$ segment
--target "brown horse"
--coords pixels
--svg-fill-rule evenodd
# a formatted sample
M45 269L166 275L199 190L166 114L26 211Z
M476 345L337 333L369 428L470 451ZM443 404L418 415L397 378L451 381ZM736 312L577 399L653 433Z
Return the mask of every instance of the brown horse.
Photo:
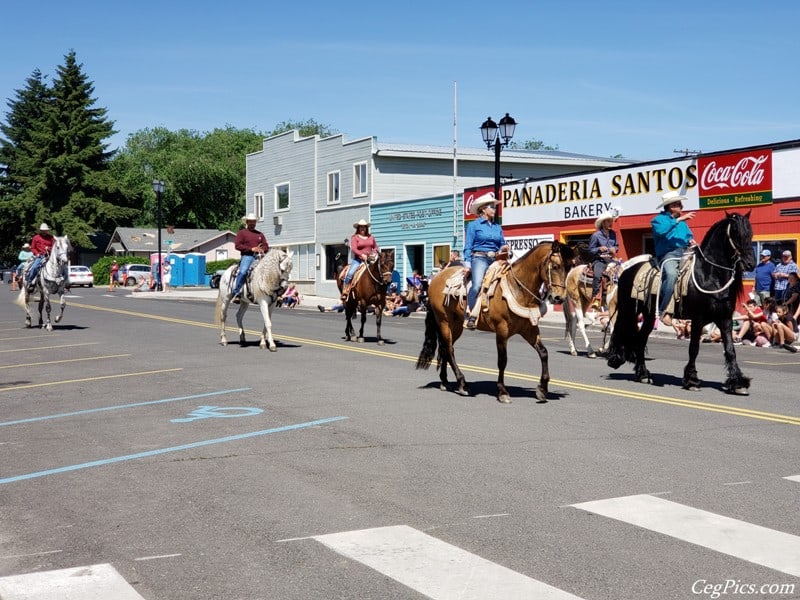
M482 311L477 325L479 330L495 332L499 373L497 385L499 402L510 403L511 398L504 384L504 372L508 361L507 344L509 338L518 333L531 344L541 359L542 371L535 398L545 403L549 384L548 353L542 342L538 322L545 299L557 304L565 299L566 266L572 260L572 250L556 241L541 243L518 259L502 277L501 283L488 301L488 311ZM452 368L458 383L457 394L468 395L465 378L455 360L454 345L463 332L466 293L463 286L455 289L450 287L463 267L449 267L436 275L430 283L424 343L416 365L416 369L428 369L438 348L440 390L448 390L447 365Z
M352 320L358 310L361 314L361 325L357 339L358 342L364 343L364 330L368 306L374 306L377 328L377 345L383 345L384 341L381 336L381 327L383 312L385 308L387 287L392 282L392 273L394 269L394 262L390 253L382 252L370 256L366 263L366 269L355 274L348 296L344 302L346 321L345 339L350 342L355 333ZM341 294L343 288L343 281L347 271L346 267L341 270L337 279L338 286Z
M592 275L585 273L586 265L582 264L574 267L568 272L566 280L567 300L564 304L564 313L566 324L566 335L571 356L577 356L575 342L578 330L582 336L587 350L587 358L597 358L597 352L604 352L606 339L612 330L616 314L616 279L621 266L616 262L612 262L607 265L603 275L605 279L605 295L609 318L608 324L604 329L605 333L602 346L596 350L592 347L585 329L584 318L593 299L592 286L593 288Z

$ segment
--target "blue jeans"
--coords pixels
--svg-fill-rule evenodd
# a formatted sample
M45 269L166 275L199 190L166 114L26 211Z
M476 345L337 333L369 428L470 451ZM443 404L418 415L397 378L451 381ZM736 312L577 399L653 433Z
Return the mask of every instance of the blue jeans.
M32 263L27 275L28 279L27 283L33 283L37 276L45 257L41 256L42 255L35 257Z
M347 273L344 280L345 286L351 282L356 271L363 263L360 259L353 258Z
M593 262L593 286L592 295L595 296L597 295L601 285L602 276L608 264L607 259L599 259Z
M658 309L660 315L666 309L673 294L673 291L677 280L680 261L686 250L682 248L677 248L666 253L659 261L659 265L663 267L661 285L659 295L659 304Z
M255 259L254 255L243 255L240 259L239 269L233 291L233 295L241 294L242 287L245 281L251 266Z
M467 313L471 312L480 291L480 287L482 283L485 274L489 266L494 260L483 256L473 256L471 260L471 277L472 277L470 289L468 293L468 304Z

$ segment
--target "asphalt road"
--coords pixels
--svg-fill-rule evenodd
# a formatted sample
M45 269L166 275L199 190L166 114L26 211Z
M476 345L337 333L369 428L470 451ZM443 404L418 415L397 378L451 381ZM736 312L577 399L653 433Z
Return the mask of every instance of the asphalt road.
M64 320L51 332L22 328L23 314L4 285L0 297L0 597L177 600L492 598L675 599L717 597L786 598L800 598L800 356L781 350L737 347L741 367L754 379L750 397L724 395L721 346L703 344L698 367L706 386L699 394L680 389L687 342L664 338L651 339L649 367L656 379L654 386L633 383L630 365L613 372L600 360L569 356L560 324L543 326L550 355L551 384L548 403L536 403L533 393L540 370L537 354L520 339L511 339L507 383L515 401L507 406L495 402L496 356L492 334L468 332L456 348L470 385L471 397L439 391L436 371L414 370L425 324L422 318L384 318L385 347L374 344L374 319L368 319L366 344L343 342L344 316L301 309L274 311L275 354L257 348L258 312L246 314L249 346L219 346L211 302L162 297L136 297L99 288L73 291ZM70 597L43 578L51 571L71 568L69 582L105 575L103 568L73 570L103 563L119 576L118 592Z

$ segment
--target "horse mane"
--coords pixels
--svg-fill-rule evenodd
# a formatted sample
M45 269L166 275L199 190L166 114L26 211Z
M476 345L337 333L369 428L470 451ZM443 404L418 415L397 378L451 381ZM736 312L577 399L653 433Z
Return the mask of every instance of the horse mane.
M720 264L730 261L726 248L730 243L727 238L729 234L737 248L742 248L750 252L753 232L749 217L750 213L743 214L737 213L730 213L726 212L724 218L714 223L709 229L703 238L700 247L704 256ZM744 287L741 275L744 269L741 261L736 261L733 266L736 270L737 277L731 287L732 294L737 298L742 292Z
M255 300L262 297L273 295L285 288L292 266L291 256L286 252L277 248L270 248L257 264L252 273L251 280Z

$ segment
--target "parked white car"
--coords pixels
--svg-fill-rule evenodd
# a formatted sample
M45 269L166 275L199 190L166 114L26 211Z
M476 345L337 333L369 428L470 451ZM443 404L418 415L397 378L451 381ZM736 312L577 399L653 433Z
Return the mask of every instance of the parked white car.
M88 267L80 265L69 266L67 282L68 287L81 286L93 287L94 281L93 274Z

